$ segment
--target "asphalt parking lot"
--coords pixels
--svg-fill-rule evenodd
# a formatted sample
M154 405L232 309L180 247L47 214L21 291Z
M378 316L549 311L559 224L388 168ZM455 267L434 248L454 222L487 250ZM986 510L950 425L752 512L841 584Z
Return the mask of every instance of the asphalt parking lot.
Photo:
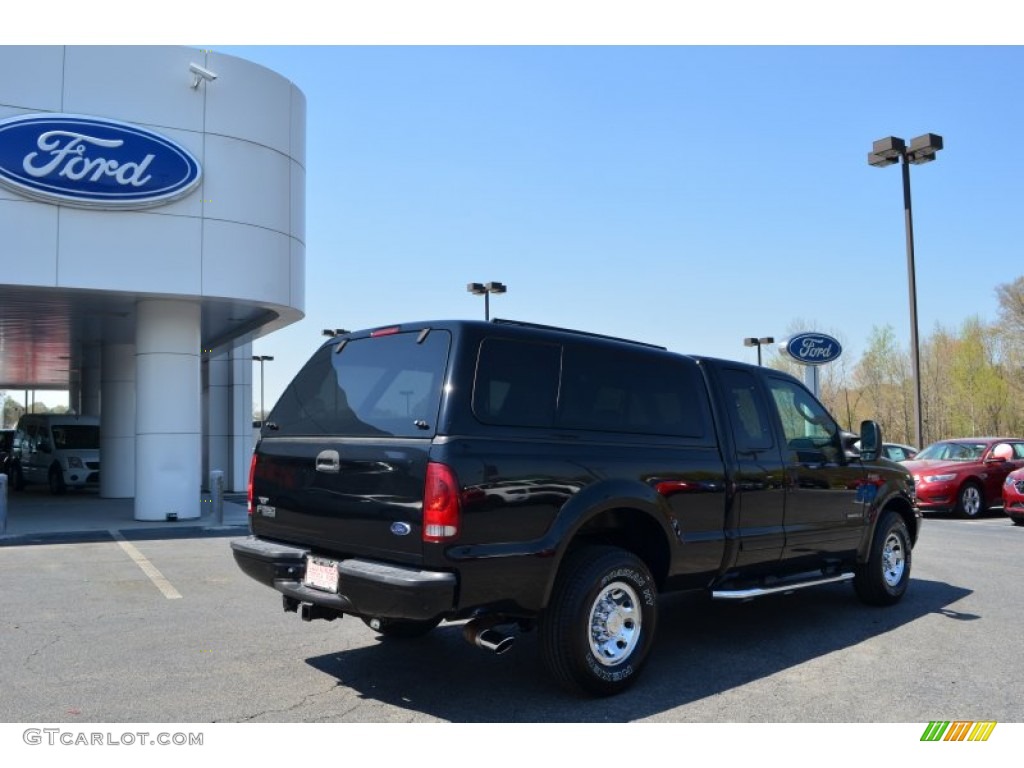
M6 722L359 722L703 722L925 723L936 720L1024 722L1024 663L1017 647L1024 613L1021 560L1024 530L1000 515L977 520L927 519L913 562L913 580L906 598L892 609L869 608L859 604L848 585L833 585L741 604L713 603L691 595L662 597L659 635L649 666L635 688L616 698L593 700L564 695L544 677L533 634L520 635L511 651L498 657L466 644L457 625L445 625L419 641L381 640L358 619L307 623L281 610L279 594L245 577L234 563L228 542L246 532L235 505L225 526L204 524L134 528L130 522L57 535L10 535L0 542L0 644L5 662L0 673L0 718Z

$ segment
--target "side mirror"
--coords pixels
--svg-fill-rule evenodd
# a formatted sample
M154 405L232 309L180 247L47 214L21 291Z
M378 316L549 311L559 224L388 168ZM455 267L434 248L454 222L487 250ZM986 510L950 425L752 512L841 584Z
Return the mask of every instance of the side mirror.
M862 421L860 429L860 449L862 461L876 461L880 456L882 445L882 435L880 426L875 421Z

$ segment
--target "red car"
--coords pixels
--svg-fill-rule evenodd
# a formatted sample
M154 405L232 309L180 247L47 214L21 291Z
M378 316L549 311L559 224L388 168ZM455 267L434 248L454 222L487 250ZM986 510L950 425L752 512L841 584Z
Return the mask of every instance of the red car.
M1002 491L1004 510L1015 525L1024 525L1024 468L1010 473L1005 480Z
M974 518L993 507L998 507L1003 501L1004 481L1010 472L1024 467L1024 438L989 437L944 440L929 445L912 460L902 464L913 473L918 506L921 510L937 512L952 511L963 517Z

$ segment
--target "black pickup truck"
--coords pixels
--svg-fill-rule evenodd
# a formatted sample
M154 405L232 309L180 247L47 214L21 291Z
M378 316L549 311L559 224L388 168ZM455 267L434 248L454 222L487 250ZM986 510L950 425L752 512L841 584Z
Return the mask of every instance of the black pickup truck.
M674 353L638 342L519 322L423 321L340 335L325 342L296 376L267 418L252 459L249 488L250 536L230 542L242 571L283 594L283 607L307 620L356 616L383 637L415 637L445 621L459 622L469 643L501 654L520 631L536 628L544 664L559 685L591 695L613 695L634 682L654 642L659 592L702 589L717 599L743 599L848 579L864 603L893 605L907 590L913 548L921 525L911 474L900 465L879 457L882 436L875 422L863 422L859 436L844 432L817 399L795 378L770 368Z

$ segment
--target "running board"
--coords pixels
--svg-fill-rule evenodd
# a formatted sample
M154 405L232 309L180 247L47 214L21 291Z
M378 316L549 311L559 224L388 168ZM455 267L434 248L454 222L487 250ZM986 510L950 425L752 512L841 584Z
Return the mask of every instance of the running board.
M712 590L712 598L718 600L747 600L772 594L785 593L791 593L799 589L850 580L854 578L854 573L845 573L839 575L819 578L811 580L795 582L769 587L758 587L746 589L730 590Z

